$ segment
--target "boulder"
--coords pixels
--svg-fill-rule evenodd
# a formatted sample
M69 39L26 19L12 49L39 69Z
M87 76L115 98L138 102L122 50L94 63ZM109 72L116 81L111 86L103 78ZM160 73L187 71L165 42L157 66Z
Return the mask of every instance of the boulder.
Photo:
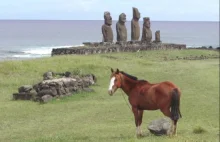
M148 129L151 133L156 135L158 136L163 135L167 135L171 128L171 120L168 118L162 118L154 120L151 122L150 123L147 128L148 128Z
M33 88L33 86L31 85L24 85L20 87L19 86L18 91L19 93L26 92L30 92Z
M96 83L97 81L97 79L94 74L87 74L89 75L85 75L84 79L89 82L89 85L92 85Z
M94 92L94 89L88 88L83 88L83 91L88 92Z
M47 72L43 74L43 80L46 80L53 79L53 72Z
M39 102L45 103L53 99L54 98L50 95L45 95L41 97L41 101Z
M37 92L34 90L29 91L31 92L26 92L14 93L13 95L13 99L16 100L36 100L37 96Z

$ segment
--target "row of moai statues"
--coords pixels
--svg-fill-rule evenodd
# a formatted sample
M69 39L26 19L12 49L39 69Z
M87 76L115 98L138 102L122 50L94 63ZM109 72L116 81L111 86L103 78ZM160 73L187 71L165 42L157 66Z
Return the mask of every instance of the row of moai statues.
M112 18L110 12L104 12L104 23L102 26L103 42L113 42L113 32L111 27L112 23ZM137 8L133 7L133 17L131 23L131 40L134 41L138 41L140 37L140 27L139 25L140 13ZM127 29L125 24L126 20L126 15L125 13L121 13L119 16L118 23L117 21L116 25L117 41L127 41ZM143 25L141 41L144 42L151 42L152 38L152 32L150 28L151 27L150 18L148 17L144 17L143 20ZM160 32L159 30L155 32L155 38L154 42L161 42L160 39Z

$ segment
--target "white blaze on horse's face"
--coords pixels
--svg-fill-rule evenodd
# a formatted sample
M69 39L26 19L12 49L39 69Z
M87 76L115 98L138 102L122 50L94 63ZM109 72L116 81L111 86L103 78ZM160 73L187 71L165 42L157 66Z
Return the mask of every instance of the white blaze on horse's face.
M110 82L108 91L110 96L111 95L113 94L113 88L115 80L115 77L112 77L110 81Z

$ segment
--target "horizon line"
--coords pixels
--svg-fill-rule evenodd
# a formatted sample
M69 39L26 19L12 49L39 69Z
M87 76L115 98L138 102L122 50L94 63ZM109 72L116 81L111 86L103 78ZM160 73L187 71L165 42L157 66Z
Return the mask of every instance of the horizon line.
M0 21L104 21L104 19L102 20L92 19L94 20L89 19L91 20L83 19L79 20L75 19L0 19ZM191 20L152 20L150 21L161 22L220 22L220 21L218 21L212 20L213 21L198 20L193 21ZM114 19L111 21L118 21L118 19L114 20ZM128 20L126 21L130 21L132 20ZM140 20L138 21L142 21L144 20Z

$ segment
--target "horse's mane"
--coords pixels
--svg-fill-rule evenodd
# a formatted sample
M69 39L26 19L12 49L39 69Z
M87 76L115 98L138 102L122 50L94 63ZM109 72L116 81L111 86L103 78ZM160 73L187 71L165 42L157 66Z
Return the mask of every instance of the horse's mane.
M133 80L144 82L148 82L145 80L138 80L138 78L134 76L124 72L125 71L120 71L120 73L121 73L127 77Z
M138 80L138 78L132 75L130 75L124 72L125 71L120 71L120 73L121 73L129 78L134 80Z

